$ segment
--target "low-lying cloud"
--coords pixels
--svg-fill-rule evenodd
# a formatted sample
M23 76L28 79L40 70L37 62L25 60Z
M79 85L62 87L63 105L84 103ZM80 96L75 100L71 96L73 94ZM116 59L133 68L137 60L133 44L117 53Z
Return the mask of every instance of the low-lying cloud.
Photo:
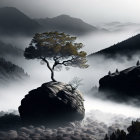
M64 127L52 128L48 128L47 125L33 126L34 125L26 126L22 126L16 129L13 129L5 131L0 130L0 139L6 140L7 139L21 139L25 140L30 139L35 139L37 140L42 139L55 140L53 139L70 140L82 140L80 139L87 140L99 140L103 139L106 133L112 134L111 133L118 129L123 129L126 131L127 131L127 127L130 125L132 120L136 120L137 119L128 117L130 118L124 116L111 114L109 113L104 113L100 111L96 110L93 110L87 113L85 119L81 122L73 122L68 125ZM105 119L100 120L99 116L101 116ZM106 121L109 120L108 122Z

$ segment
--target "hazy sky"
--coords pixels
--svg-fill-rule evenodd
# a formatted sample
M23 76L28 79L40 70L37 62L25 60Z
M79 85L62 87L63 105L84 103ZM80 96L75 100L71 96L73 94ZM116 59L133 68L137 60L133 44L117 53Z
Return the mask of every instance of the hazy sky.
M140 16L139 18L140 8L140 0L0 0L0 6L11 6L16 7L22 11L26 14L34 18L39 17L53 17L62 14L66 14L71 15L71 16L80 18L86 21L86 22L94 24L94 23L107 22L115 21L128 22L140 22Z

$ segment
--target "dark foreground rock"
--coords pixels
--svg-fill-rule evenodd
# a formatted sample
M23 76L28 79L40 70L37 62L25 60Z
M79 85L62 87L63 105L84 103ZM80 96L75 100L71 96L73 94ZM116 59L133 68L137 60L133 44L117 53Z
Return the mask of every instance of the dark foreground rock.
M19 115L16 115L11 113L9 114L5 114L2 116L0 116L0 130L4 130L17 129L17 128L22 126L23 124L21 120ZM1 137L0 139L1 140Z
M7 120L7 115L5 116L0 117L0 136L0 140L103 140L105 136L105 134L111 135L114 131L121 128L122 129L126 132L128 127L131 125L132 120L136 120L133 118L127 118L127 117L109 113L105 113L97 110L93 110L91 111L86 113L86 114L83 121L82 122L78 121L70 123L67 125L63 127L51 128L47 126L49 125L42 124L37 126L35 125L25 125L21 123L21 125L16 128L14 127L20 124L19 120L20 118L18 115L17 118L14 114L10 117ZM106 124L107 120L111 120L109 124ZM1 129L2 125L5 129ZM124 140L126 139L122 139L120 140ZM16 117L17 119L14 118ZM103 119L100 118L102 117ZM129 139L132 140L134 139Z
M104 139L105 140L140 140L140 122L138 121L132 121L132 125L127 128L128 133L127 133L123 130L119 130L119 129L111 134L110 136L106 135Z
M134 66L119 72L114 73L107 75L100 79L99 84L100 84L99 88L99 92L101 93L105 93L105 95L109 98L113 98L111 99L126 101L128 99L136 99L140 100L140 66Z
M82 95L81 95L80 91L76 90L72 90L70 85L67 85L63 83L59 82L51 82L43 84L41 87L40 87L29 92L30 93L26 95L24 99L22 99L21 104L19 107L19 111L21 119L25 122L29 122L29 123L33 122L37 123L42 122L49 124L63 123L72 121L81 120L84 118L85 112Z

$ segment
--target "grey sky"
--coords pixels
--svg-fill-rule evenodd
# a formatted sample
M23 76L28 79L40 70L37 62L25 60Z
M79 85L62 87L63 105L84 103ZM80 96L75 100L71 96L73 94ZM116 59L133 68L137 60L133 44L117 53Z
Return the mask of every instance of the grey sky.
M1 7L5 6L9 6L16 7L31 17L35 18L42 17L53 17L62 14L66 14L71 15L71 16L80 18L89 23L93 24L95 23L116 21L127 22L140 22L140 16L139 18L140 8L140 0L0 0L0 5Z

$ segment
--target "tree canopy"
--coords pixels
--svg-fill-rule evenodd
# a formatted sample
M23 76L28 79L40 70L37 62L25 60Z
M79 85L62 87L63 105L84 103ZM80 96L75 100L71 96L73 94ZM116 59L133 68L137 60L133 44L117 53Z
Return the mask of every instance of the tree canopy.
M47 32L43 33L36 33L28 47L25 50L24 55L26 59L41 59L41 61L45 62L50 70L51 72L51 77L53 81L57 81L54 78L54 69L62 65L69 67L69 66L82 68L86 68L89 66L85 63L87 63L86 56L87 55L85 51L81 51L79 50L83 48L83 44L81 43L76 43L76 37L74 37L64 33L54 32ZM51 67L48 60L53 60L54 62L53 66Z

